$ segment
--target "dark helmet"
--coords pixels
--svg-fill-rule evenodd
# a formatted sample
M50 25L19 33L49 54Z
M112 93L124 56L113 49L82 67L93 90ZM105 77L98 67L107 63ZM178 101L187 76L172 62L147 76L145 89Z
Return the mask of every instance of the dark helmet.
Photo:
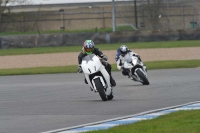
M128 53L128 49L126 45L122 45L121 47L120 45L120 53L123 57Z
M85 41L83 46L86 53L87 54L92 54L94 49L94 42L91 40L87 40Z

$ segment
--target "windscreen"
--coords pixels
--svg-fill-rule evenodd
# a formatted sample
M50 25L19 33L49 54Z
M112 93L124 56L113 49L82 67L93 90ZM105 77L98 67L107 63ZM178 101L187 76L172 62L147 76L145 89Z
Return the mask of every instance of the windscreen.
M127 63L131 62L132 60L130 54L126 54L124 58Z
M91 59L93 62L93 57L96 55L93 54L91 54L86 56L81 60L85 60L87 64Z

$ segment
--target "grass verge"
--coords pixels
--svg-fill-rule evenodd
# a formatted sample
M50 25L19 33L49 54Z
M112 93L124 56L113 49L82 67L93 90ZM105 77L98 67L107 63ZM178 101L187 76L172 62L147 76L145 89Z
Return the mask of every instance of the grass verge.
M56 47L44 47L28 48L24 48L6 49L0 49L0 56L11 55L16 55L35 54L39 54L52 53L71 52L80 52L82 46L58 46ZM140 42L124 43L123 44L127 45L129 49L136 49L155 48L171 48L190 47L200 47L200 40L192 40L188 41L180 41L156 42ZM94 45L97 47L101 49L102 50L117 50L122 44L122 43L118 43L116 44L100 44Z
M48 67L44 67L28 68L24 68L6 69L0 69L0 76L11 75L22 75L39 74L46 74L63 73L76 73L77 71L77 65L72 65L74 66L66 66ZM200 60L184 60L182 61L159 61L145 62L146 65L148 70L157 69L163 69L180 68L193 68L200 67ZM117 69L116 64L112 64L112 71L117 71Z
M200 119L200 110L193 110L191 111L180 111L176 112L161 116L155 119L147 120L142 121L131 124L117 126L112 128L110 128L107 130L91 131L86 133L198 133L200 130L200 125L199 127Z

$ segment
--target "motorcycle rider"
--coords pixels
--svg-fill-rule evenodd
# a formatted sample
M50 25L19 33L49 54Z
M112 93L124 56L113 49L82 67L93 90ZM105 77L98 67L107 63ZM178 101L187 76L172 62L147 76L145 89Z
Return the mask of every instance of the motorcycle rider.
M137 53L135 53L128 49L129 48L125 45L121 45L123 46L120 46L119 50L120 54L118 58L118 60L116 60L117 62L117 68L123 72L121 73L125 76L128 76L130 79L129 74L129 70L124 68L123 66L125 59L124 60L125 55L129 53L133 55L134 56L138 57L139 60L142 61L140 57ZM116 58L117 59L117 55Z
M117 51L117 53L115 57L116 63L118 61L120 54L120 48L118 48ZM128 51L128 52L132 52L129 48Z
M79 62L78 72L81 73L83 72L81 66L83 56L84 57L89 54L94 54L100 57L103 65L105 66L105 68L110 76L110 82L112 86L116 86L116 83L111 74L111 69L112 69L110 64L107 62L108 58L107 60L107 56L104 55L101 50L95 47L94 46L94 42L91 40L86 40L83 45L82 50L79 54L78 57L78 64ZM85 83L88 84L86 79L85 78Z

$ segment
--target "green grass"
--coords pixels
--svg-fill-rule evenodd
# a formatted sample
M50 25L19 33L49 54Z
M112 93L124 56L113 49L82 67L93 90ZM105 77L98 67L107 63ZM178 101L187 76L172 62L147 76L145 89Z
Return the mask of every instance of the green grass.
M152 69L150 70L155 69L164 69L168 68L166 69L181 68L193 68L200 67L200 60L179 60L175 61L160 61L146 62L145 64L147 65L147 69Z
M200 131L200 110L194 110L190 111L180 111L176 112L161 116L155 119L147 120L142 121L131 124L117 126L112 128L107 129L109 130L104 130L85 132L88 133L199 133Z
M127 45L129 49L136 49L155 48L171 48L190 47L200 47L200 40L192 40L188 41L177 41L159 42L140 42L126 43L108 44L100 44L94 45L99 48L103 51L104 50L116 50L123 44ZM52 53L71 52L77 52L81 51L81 47L83 46L59 46L57 47L43 47L29 48L25 48L7 49L0 49L0 56L11 55L17 55L34 54L39 54Z
M90 29L76 30L57 30L41 31L35 31L19 32L0 32L0 36L4 36L19 35L30 35L37 34L35 35L40 34L53 34L68 33L97 33L95 32L102 33L107 33L112 32L112 28L92 28L94 29ZM130 26L118 26L117 28L116 26L116 31L129 31L134 29Z
M72 65L74 66L64 66L50 67L46 67L28 68L24 68L6 69L0 69L0 76L11 75L22 75L39 74L46 74L63 73L76 73L77 71L78 66L76 65ZM185 60L183 61L161 61L145 62L146 65L148 70L157 69L162 69L179 68L195 68L200 67L200 60ZM118 71L116 65L117 64L112 64L112 71Z
M77 72L77 68L79 67L75 66L59 66L57 67L43 67L27 68L22 68L6 69L0 69L0 76L11 75L26 75L41 74L47 74L62 73L73 73Z

